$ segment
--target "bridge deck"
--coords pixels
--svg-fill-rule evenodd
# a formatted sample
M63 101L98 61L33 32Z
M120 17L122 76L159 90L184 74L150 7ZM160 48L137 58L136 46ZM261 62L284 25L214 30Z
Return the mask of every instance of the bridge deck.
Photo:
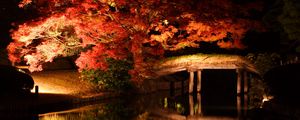
M188 55L176 57L168 58L158 63L153 67L156 72L158 76L162 76L182 71L193 71L205 69L243 69L249 71L249 72L258 73L255 68L253 64L244 58L244 57L236 55L229 55L209 54L196 54L194 55Z

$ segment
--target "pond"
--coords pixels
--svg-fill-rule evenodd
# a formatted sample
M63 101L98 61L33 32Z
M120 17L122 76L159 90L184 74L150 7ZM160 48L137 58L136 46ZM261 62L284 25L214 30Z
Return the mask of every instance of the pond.
M179 89L174 92L166 91L161 91L144 95L136 95L124 96L115 98L105 99L99 101L89 102L78 104L66 105L58 105L54 107L57 109L50 109L44 108L43 111L36 111L29 109L23 109L27 106L19 106L18 104L14 104L15 108L23 108L20 110L15 109L2 111L0 113L0 118L7 120L12 118L22 120L96 120L184 120L188 119L223 120L232 120L240 119L255 120L260 119L269 120L278 119L282 120L289 119L300 119L300 110L295 107L295 104L282 104L281 102L275 101L268 102L263 108L251 109L248 108L247 104L239 103L241 98L220 92L214 94L205 92L199 93L188 94ZM6 119L2 117L6 115ZM2 109L3 105L0 106Z
M233 70L212 71L206 70L203 77L201 94L196 92L192 94L187 94L187 86L183 89L177 89L174 91L161 91L145 95L123 96L119 98L112 99L91 103L85 105L75 106L68 110L53 112L51 113L39 114L37 119L44 120L108 120L122 120L126 119L131 120L158 120L173 119L177 120L186 119L199 119L197 118L206 119L239 119L247 117L248 103L246 95L236 95L236 72Z
M228 71L212 71L214 72L207 71L203 77L201 93L187 94L187 87L184 89L176 89L172 92L167 90L140 95L130 95L96 101L77 104L73 104L65 106L60 104L55 106L39 108L41 110L36 111L29 109L25 109L31 107L21 106L21 107L16 104L12 105L15 108L23 108L18 112L14 109L10 110L4 109L5 112L0 111L0 118L2 115L6 116L10 113L9 118L13 117L22 120L28 119L31 120L184 120L188 119L223 120L234 120L239 119L255 120L260 119L269 120L278 119L282 120L289 119L300 119L300 110L293 104L283 104L275 98L270 102L265 103L261 108L254 108L249 104L255 102L249 100L251 97L250 93L244 95L242 94L237 96L236 91L235 71ZM7 103L1 102L0 109ZM262 101L256 101L260 103Z
M240 119L248 117L248 107L249 101L247 101L247 95L236 95L236 73L234 70L220 71L210 71L208 70L204 71L201 94L196 92L192 94L187 94L187 85L184 90L182 89L177 89L171 92L166 90L142 95L136 95L124 96L112 99L108 99L95 102L90 102L65 106L59 104L56 106L38 108L39 110L33 112L29 109L17 113L14 111L12 116L23 119L25 117L29 119L48 120L125 120L144 120L149 119L158 120L173 119L177 120L184 119L199 119L197 118L206 119ZM179 78L176 75L175 78Z
M243 117L245 117L242 108L240 108L240 112L237 108L236 99L231 102L227 102L231 100L212 98L214 97L207 97L200 94L183 94L178 90L172 97L167 90L163 92L153 93L152 94L123 97L87 104L83 106L75 107L71 109L67 110L41 114L37 115L39 120L121 120L125 119L134 120L144 120L148 119L152 120L163 119L177 119L198 118L221 119L237 119Z

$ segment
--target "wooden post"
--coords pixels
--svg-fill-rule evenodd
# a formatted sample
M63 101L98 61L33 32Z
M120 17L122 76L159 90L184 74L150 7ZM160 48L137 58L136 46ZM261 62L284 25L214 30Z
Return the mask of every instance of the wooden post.
M202 115L202 109L201 98L201 94L199 93L197 93L197 102L198 106L197 113L198 115Z
M35 96L38 97L39 93L39 86L37 84L35 87Z
M248 72L246 71L244 71L244 76L243 74L244 80L243 78L244 84L244 88L243 86L244 90L243 92L246 93L248 93L248 83L249 79L248 76Z
M200 92L201 90L201 70L197 70L197 92Z
M190 73L189 80L189 93L193 93L194 79L194 72L190 71L188 72Z
M241 92L241 88L242 84L241 86L242 80L242 70L240 69L236 69L237 75L237 94L239 95Z
M194 106L193 95L189 95L189 107L190 115L193 116L194 114Z
M246 93L244 96L244 115L247 115L248 105L248 95Z
M241 118L242 110L241 106L242 108L241 103L241 96L238 95L237 98L237 115L239 119Z

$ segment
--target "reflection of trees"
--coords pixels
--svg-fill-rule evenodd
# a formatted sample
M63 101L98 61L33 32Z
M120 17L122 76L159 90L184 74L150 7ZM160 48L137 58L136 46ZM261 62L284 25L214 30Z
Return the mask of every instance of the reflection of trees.
M153 119L158 118L157 119L178 117L183 118L198 118L214 116L215 111L219 112L222 107L221 112L225 112L226 114L216 114L216 116L225 117L228 115L228 117L244 117L244 115L247 115L248 102L248 95L239 96L235 96L238 98L232 98L236 103L231 107L225 106L230 103L224 103L225 105L221 104L218 106L210 106L213 105L218 105L218 103L226 100L222 99L213 101L213 103L206 103L208 100L211 101L205 94L199 94L201 93L193 94L182 95L176 96L166 97L165 94L155 93L157 94L152 94L140 96L135 96L131 95L127 97L117 98L119 99L108 100L107 103L95 104L65 113L52 114L40 117L40 120L57 120L64 119L87 120L91 119L94 120L114 120L133 119L138 120ZM209 113L208 109L214 109L214 114ZM237 109L240 111L233 110L234 114L231 114L232 109ZM225 111L222 108L227 107ZM242 101L243 98L246 101ZM229 111L229 116L227 111ZM238 114L238 116L234 115Z
M152 95L136 96L131 95L127 99L127 97L118 98L118 99L109 100L107 103L95 104L85 107L83 107L77 110L73 110L69 112L64 113L52 114L46 115L40 118L40 120L54 120L52 119L58 120L62 119L63 120L67 119L76 120L113 120L134 119L140 119L147 118L149 115L150 111L154 110L159 107L160 103L159 103L162 97L156 94Z
M131 118L135 116L139 113L139 111L135 111L135 109L131 107L126 106L126 104L121 101L116 102L104 104L100 104L98 105L89 106L90 108L79 110L75 112L68 113L56 114L46 115L46 116L41 118L41 120L51 120L55 119L59 120L62 119L81 120L120 120L126 118Z
M175 112L181 114L185 114L186 110L185 106L183 102L179 100L177 100L174 98L170 98L166 97L165 99L164 97L162 104L163 102L163 105L164 109L169 111L171 112Z

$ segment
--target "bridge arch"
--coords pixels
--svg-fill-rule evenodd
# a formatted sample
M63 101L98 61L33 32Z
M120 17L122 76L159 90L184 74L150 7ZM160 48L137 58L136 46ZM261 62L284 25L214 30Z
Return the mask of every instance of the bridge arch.
M196 54L192 55L187 55L168 58L165 59L157 63L153 66L153 68L158 77L167 75L172 74L177 72L186 71L189 73L189 93L192 93L193 91L194 76L196 75L197 81L197 83L200 83L200 84L197 84L197 91L200 92L201 90L201 77L202 72L201 71L205 69L235 69L237 74L237 94L248 92L248 85L250 81L249 77L249 74L259 74L254 65L249 61L243 57L238 55L215 54L214 54Z

